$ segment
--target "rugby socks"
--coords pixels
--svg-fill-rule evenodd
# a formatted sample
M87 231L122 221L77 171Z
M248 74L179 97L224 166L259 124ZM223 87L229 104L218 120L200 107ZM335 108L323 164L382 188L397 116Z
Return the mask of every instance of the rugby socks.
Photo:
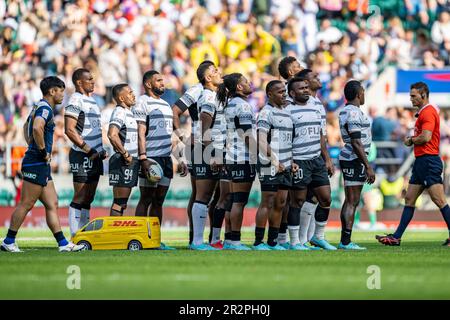
M327 223L330 210L330 208L324 208L319 205L318 205L315 212L315 226L314 237L320 240L324 240L324 234L325 228Z
M280 244L286 243L287 241L287 236L286 232L288 227L288 224L284 222L283 221L280 225L279 231L277 239L277 242Z
M255 239L254 246L256 246L262 243L264 238L265 232L265 228L257 227L255 227Z
M90 205L83 205L83 207L81 210L81 215L79 223L79 229L80 229L88 223L90 218Z
M65 246L69 243L68 242L64 236L63 232L61 231L54 233L54 236L58 244L58 246Z
M195 201L192 208L193 231L193 242L191 242L195 245L199 245L203 243L203 238L206 221L208 214L208 207L206 203Z
M14 231L10 229L9 228L6 237L3 241L7 245L15 243L15 239L17 234L17 231Z
M341 242L343 245L347 245L351 242L351 238L352 230L343 228L341 232Z
M238 246L242 243L240 241L241 239L241 232L239 231L231 231L231 244L237 246Z
M310 210L311 215L310 224L308 228L307 236L307 240L310 241L314 234L316 225L315 216L314 216L316 209L318 205L316 204L312 204L311 211Z
M278 236L279 230L279 228L271 227L269 227L268 234L268 239L267 244L272 247L277 245L277 241L276 240Z
M299 243L299 239L300 219L300 208L292 207L290 205L288 215L288 226L290 241L290 245L294 246L298 244Z
M396 239L400 239L402 236L413 217L415 209L415 207L413 207L405 206L403 210L399 226L398 225L397 229L393 235Z
M213 223L212 238L211 242L212 244L216 243L220 241L220 237L221 229L225 215L225 209L220 208L216 207L214 210L213 217Z
M83 205L72 202L71 203L69 207L69 212L68 216L70 231L71 235L74 236L75 234L79 229L80 225L80 221L82 213L82 206Z
M300 221L299 240L300 244L305 244L308 240L308 231L310 227L310 225L311 219L314 213L314 208L315 210L314 204L310 203L311 202L305 201L303 205L300 212Z
M447 225L447 227L449 231L449 238L450 236L450 208L448 204L447 204L442 208L440 210Z

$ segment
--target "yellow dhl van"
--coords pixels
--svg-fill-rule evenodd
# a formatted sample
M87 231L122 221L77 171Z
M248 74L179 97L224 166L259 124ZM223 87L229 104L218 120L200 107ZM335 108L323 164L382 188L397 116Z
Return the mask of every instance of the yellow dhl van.
M159 219L156 217L140 217L132 216L112 217L108 216L106 217L100 217L93 220L78 231L72 239L73 243L85 245L85 250L101 250L126 249L134 251L139 250L160 247L160 230Z

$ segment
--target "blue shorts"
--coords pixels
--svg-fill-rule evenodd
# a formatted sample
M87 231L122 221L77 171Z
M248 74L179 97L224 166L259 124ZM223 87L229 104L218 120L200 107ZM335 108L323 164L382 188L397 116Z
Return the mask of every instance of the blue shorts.
M410 184L421 185L428 188L435 184L443 184L442 176L443 170L443 166L441 158L437 155L425 155L423 156L417 157L414 163L412 171L412 175L409 182Z
M22 164L22 168L23 180L35 184L43 186L47 186L48 181L52 181L50 165L48 164L36 165L32 165Z

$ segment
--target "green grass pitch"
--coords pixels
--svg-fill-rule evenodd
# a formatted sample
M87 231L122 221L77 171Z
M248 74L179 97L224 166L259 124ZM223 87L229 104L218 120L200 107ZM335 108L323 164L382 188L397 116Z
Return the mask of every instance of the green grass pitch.
M180 249L175 251L160 251L150 250L138 252L118 251L96 251L59 254L49 230L21 229L18 236L18 243L25 252L18 254L0 253L0 299L224 299L411 299L450 299L450 278L448 274L450 259L450 248L440 246L447 235L446 231L420 232L409 231L404 235L402 247L386 247L377 243L374 238L375 232L354 232L353 240L369 249L364 252L325 251L295 252L291 251L279 252L232 252L228 251L194 252L185 249L187 244L187 231L173 230L163 230L163 241ZM66 270L73 264L80 268L80 289L67 289L67 282L69 275ZM368 289L367 283L373 283L368 267L374 265L380 268L380 289ZM253 238L253 231L249 229L242 233L244 242L249 245ZM331 243L337 244L340 232L328 231L327 236ZM1 236L7 233L3 227L0 231Z

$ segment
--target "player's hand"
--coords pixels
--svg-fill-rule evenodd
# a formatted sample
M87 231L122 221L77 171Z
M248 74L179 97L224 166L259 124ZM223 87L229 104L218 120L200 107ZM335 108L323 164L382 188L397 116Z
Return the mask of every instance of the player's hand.
M99 158L102 160L106 159L109 155L108 155L107 151L103 149L103 150L99 152Z
M366 170L366 172L367 180L366 180L368 184L373 184L375 181L375 173L371 166L369 166Z
M412 146L413 145L412 138L413 137L407 136L404 141L404 145L408 147Z
M47 152L45 148L41 149L39 151L41 155L44 162L49 163L50 163L51 159L51 154Z
M48 163L52 162L51 161L51 154L50 153L46 153L45 158L44 156L44 161Z
M100 153L99 152L98 153L96 149L92 148L87 153L87 157L92 161L100 157Z
M124 159L127 166L131 165L133 159L132 158L131 154L127 151L126 153L122 155Z
M291 171L294 173L298 171L299 169L299 165L295 163L293 163L292 166Z
M221 170L223 166L221 159L217 157L213 157L211 160L211 169L213 172L217 172Z
M329 177L332 177L334 175L335 171L334 165L333 164L330 158L327 162L326 160L326 166L328 173Z
M179 161L178 168L178 172L179 172L181 177L183 177L187 176L188 170L187 164L185 162L181 161L180 163Z

